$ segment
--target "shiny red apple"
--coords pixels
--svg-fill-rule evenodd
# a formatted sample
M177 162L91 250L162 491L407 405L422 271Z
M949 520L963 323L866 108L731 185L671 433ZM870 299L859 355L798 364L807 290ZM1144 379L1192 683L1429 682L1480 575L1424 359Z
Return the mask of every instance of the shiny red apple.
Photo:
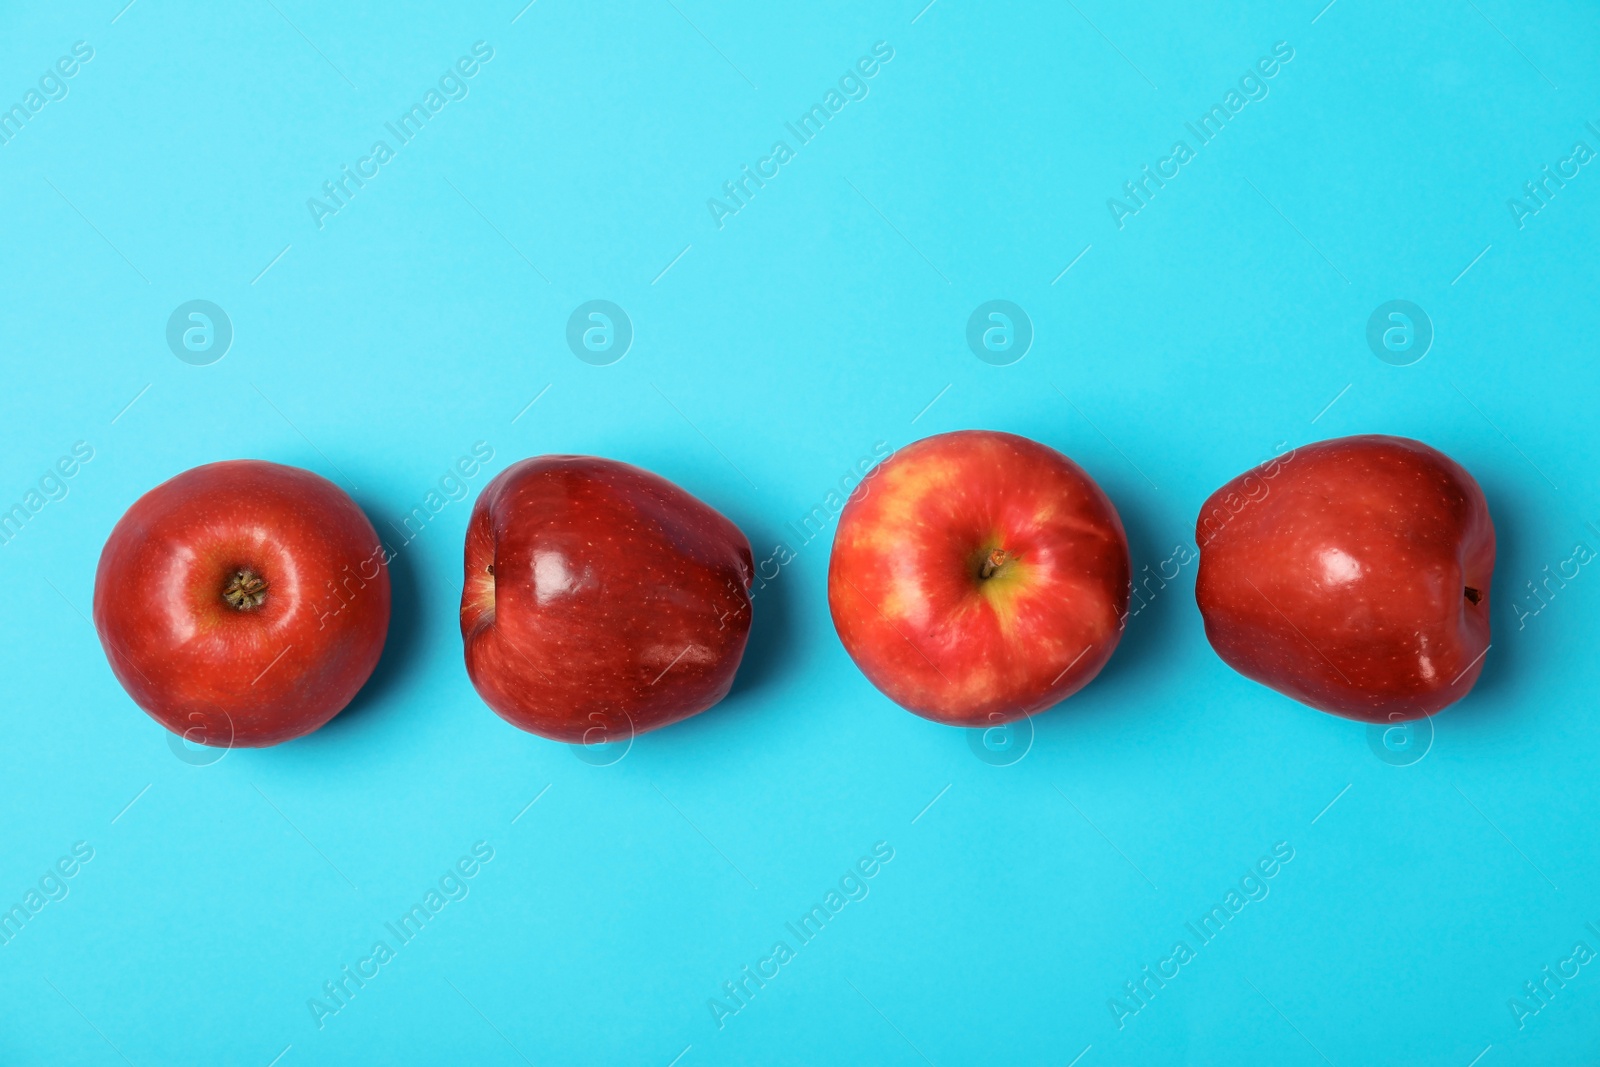
M1404 721L1432 714L1464 696L1476 682L1490 643L1490 588L1495 556L1495 534L1484 495L1472 476L1449 457L1421 442L1393 436L1367 435L1323 441L1294 450L1232 480L1207 499L1196 526L1200 560L1195 592L1208 638L1219 656L1237 671L1314 708L1375 724Z
M467 671L481 698L500 716L523 730L569 743L615 742L686 718L712 707L729 692L751 628L752 553L747 538L734 523L683 489L649 471L605 458L547 454L509 466L485 486L475 504L466 535L461 622Z
M939 723L987 728L1038 712L1077 692L1097 675L1118 644L1129 600L1130 566L1126 537L1115 507L1091 477L1069 458L1040 443L1009 433L969 430L928 437L893 453L856 487L841 514L829 565L828 592L833 621L846 651L870 681L901 706Z
M387 557L369 520L349 496L330 481L302 469L252 459L207 464L182 473L141 496L116 524L102 551L95 580L93 618L112 670L134 701L167 729L199 744L223 747L271 746L316 730L346 706L371 674L381 655L391 610Z

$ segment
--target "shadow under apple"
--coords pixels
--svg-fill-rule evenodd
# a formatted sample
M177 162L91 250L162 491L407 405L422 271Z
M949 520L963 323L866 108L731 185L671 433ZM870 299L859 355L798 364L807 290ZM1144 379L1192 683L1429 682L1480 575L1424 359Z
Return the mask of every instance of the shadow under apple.
M800 579L795 570L796 560L792 560L769 579L757 577L752 587L752 625L743 658L728 697L698 718L714 715L731 703L742 703L741 699L773 686L792 670L796 631L795 597ZM757 566L773 558L780 539L764 525L740 523L751 539ZM770 571L772 563L762 569Z
M1146 685L1153 671L1178 643L1179 632L1186 618L1199 625L1198 611L1194 607L1193 584L1199 561L1187 525L1174 526L1170 518L1158 515L1146 493L1129 484L1112 484L1106 490L1116 503L1129 544L1133 590L1123 633L1115 652L1090 687L1115 684L1131 673ZM1171 578L1163 577L1162 566L1168 560L1164 573L1178 572ZM1186 547L1187 557L1177 555L1179 547Z
M391 558L387 566L391 592L391 606L389 627L381 658L366 683L347 706L319 732L325 732L350 725L351 721L364 717L368 711L402 688L413 671L422 669L419 649L428 609L415 570L412 554L402 547ZM369 508L364 508L370 516L378 513Z
M1527 576L1537 575L1542 565L1524 557L1525 543L1518 516L1534 512L1531 505L1512 498L1520 494L1494 481L1480 484L1484 490L1496 536L1496 561L1491 588L1491 646L1476 684L1466 697L1444 710L1466 719L1505 711L1526 680L1529 658L1528 641L1538 620L1520 630L1515 605Z

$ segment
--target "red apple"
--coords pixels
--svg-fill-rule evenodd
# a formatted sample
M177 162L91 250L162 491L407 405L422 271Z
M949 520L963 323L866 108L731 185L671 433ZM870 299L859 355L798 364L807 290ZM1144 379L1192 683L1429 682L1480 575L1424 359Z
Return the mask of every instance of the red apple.
M1294 450L1234 479L1208 498L1196 526L1200 561L1195 592L1208 638L1219 656L1238 672L1310 706L1342 716L1374 723L1405 721L1432 714L1464 696L1476 681L1490 642L1490 587L1495 555L1495 533L1483 493L1469 473L1447 456L1420 442L1392 436L1366 435L1323 441Z
M467 529L460 617L467 671L481 698L502 718L524 730L571 744L615 741L681 720L710 708L728 693L743 654L752 618L749 588L755 571L749 541L734 523L678 486L646 470L605 458L549 454L524 460L503 470L480 492Z
M841 514L829 564L828 592L833 621L846 651L871 682L901 706L934 721L967 727L992 726L1033 714L1069 697L1093 679L1110 657L1120 638L1129 600L1130 556L1118 513L1098 485L1072 460L1042 444L1008 433L968 430L925 438L894 453L856 487Z
M207 464L184 472L144 494L118 521L102 551L96 576L93 608L95 624L112 670L134 701L166 728L198 743L224 747L271 746L317 730L349 703L378 663L388 627L391 597L386 555L370 522L351 498L334 484L306 470L254 459Z

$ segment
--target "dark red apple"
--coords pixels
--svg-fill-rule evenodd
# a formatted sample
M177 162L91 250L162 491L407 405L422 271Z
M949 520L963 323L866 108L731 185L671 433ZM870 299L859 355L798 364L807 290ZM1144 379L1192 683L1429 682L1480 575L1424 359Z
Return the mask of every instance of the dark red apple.
M166 728L194 742L221 747L271 746L316 730L346 706L371 674L382 652L391 609L387 557L371 524L352 498L331 482L306 470L253 459L208 464L182 473L145 494L120 518L102 550L95 581L93 617L111 668L133 700Z
M901 706L936 722L969 727L989 727L1039 712L1080 690L1101 671L1120 639L1129 600L1130 557L1120 517L1105 493L1076 463L1045 445L1008 433L968 430L925 438L894 453L856 487L841 514L829 564L828 592L833 621L846 651L871 682Z
M749 541L734 523L678 486L646 470L604 458L548 454L509 466L484 487L475 504L466 535L461 623L468 674L481 697L497 714L521 729L567 743L613 742L681 720L710 708L729 692L746 644L752 617L749 588L755 571Z
M1472 476L1452 459L1420 442L1392 436L1366 435L1323 441L1296 449L1234 479L1207 499L1196 526L1200 560L1195 592L1208 638L1219 656L1237 671L1314 708L1375 724L1404 721L1432 714L1464 696L1475 684L1490 643L1490 588L1495 556L1495 534L1484 495Z

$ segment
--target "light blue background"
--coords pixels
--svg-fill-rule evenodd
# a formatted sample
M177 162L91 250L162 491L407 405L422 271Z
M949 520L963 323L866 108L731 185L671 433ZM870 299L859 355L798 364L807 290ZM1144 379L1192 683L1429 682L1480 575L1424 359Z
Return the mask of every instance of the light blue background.
M8 106L79 39L95 56L0 153L0 505L10 507L79 439L96 455L0 554L0 676L6 679L0 904L10 907L78 840L96 854L0 953L0 1063L15 1064L673 1063L1562 1064L1589 1062L1600 1042L1600 966L1588 965L1520 1028L1508 1002L1600 925L1595 632L1600 579L1585 569L1519 629L1528 583L1600 537L1594 417L1600 176L1586 167L1520 228L1506 202L1600 123L1596 14L1578 0L1192 4L888 2L751 5L687 1L399 4L356 16L299 0L12 5L0 20L0 101ZM872 447L969 426L1010 430L1050 443L1085 464L1121 509L1137 569L1169 557L1209 491L1280 446L1363 431L1410 434L1449 452L1485 486L1500 538L1492 650L1476 692L1438 718L1427 754L1380 759L1364 727L1307 710L1234 674L1208 649L1192 599L1192 564L1136 618L1099 681L1037 722L1030 750L1009 767L978 759L967 735L898 711L856 672L832 633L824 598L828 535L802 547L790 531ZM740 522L762 558L783 538L798 554L756 598L756 631L734 695L701 718L646 737L606 768L502 723L478 701L464 674L456 616L466 501L450 503L394 564L395 615L383 664L356 706L308 739L195 767L118 688L87 620L99 547L119 515L147 488L200 462L252 456L308 467L347 486L381 528L404 515L477 440L495 448L489 472L541 451L601 453L660 471ZM496 850L469 888L319 1030L307 1005L478 840ZM305 204L480 39L495 58L322 229ZM705 204L880 40L895 58L720 231ZM1279 841L1295 856L1223 933L1119 1030L1107 1004ZM1120 231L1106 205L1281 40L1296 54L1253 101ZM707 1005L880 840L895 859L720 1030ZM1025 307L1037 336L1020 363L991 367L965 347L966 316L991 298ZM567 315L593 298L625 307L636 336L624 360L596 368L565 347ZM1423 361L1395 368L1367 349L1367 316L1392 298L1423 306L1437 333ZM220 363L192 367L165 346L167 316L193 298L225 307L236 337Z

